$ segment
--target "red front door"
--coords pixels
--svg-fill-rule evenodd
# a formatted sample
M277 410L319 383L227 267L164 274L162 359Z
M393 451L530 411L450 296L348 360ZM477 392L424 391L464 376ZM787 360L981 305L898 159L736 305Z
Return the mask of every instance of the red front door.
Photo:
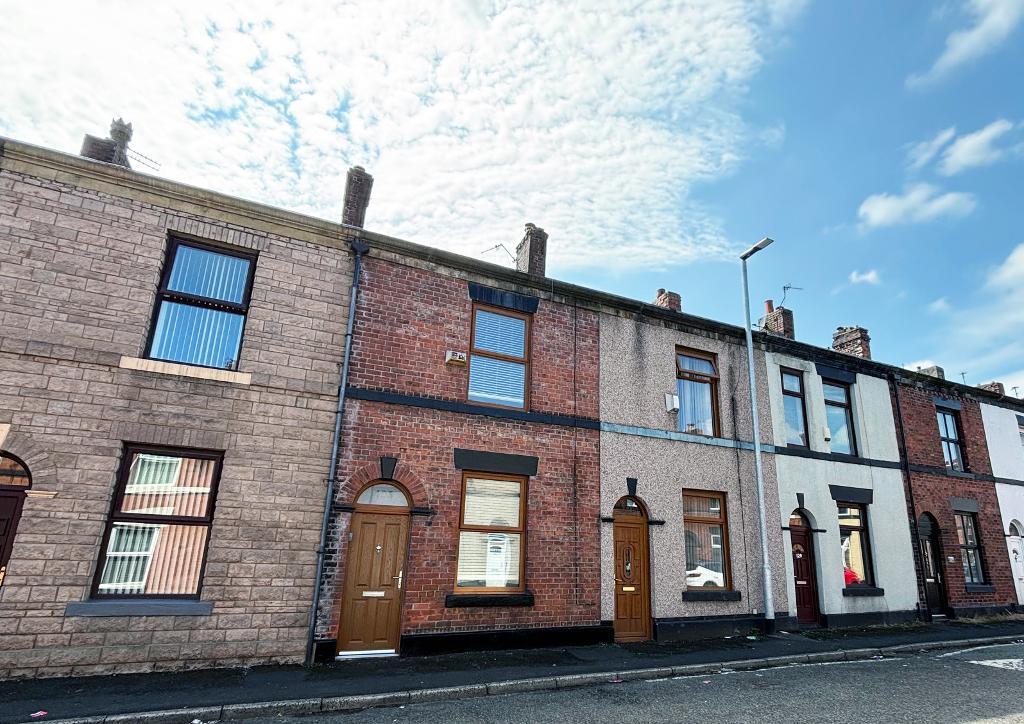
M806 624L817 624L819 620L818 600L812 534L807 526L792 526L790 528L796 598L797 618L799 623Z

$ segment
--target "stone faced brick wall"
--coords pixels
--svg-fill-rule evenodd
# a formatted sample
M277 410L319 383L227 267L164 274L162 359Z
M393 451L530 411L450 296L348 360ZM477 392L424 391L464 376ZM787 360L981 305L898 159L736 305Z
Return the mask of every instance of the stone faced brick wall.
M32 469L34 489L57 493L56 498L26 500L6 580L0 588L0 676L43 676L180 669L302 660L310 604L351 272L348 252L238 222L244 210L226 212L224 199L155 202L155 193L124 187L113 195L86 173L74 184L44 179L45 173L12 172L5 157L0 175L0 424L11 423L11 432L0 446L24 459ZM213 615L196 617L64 617L65 603L88 599L124 441L225 450L201 598L214 603ZM244 333L239 371L253 374L251 385L199 380L119 368L121 355L142 356L169 230L259 250L251 307ZM184 206L209 208L204 216L184 210Z
M901 384L896 389L903 416L907 454L910 465L934 467L934 472L911 471L910 479L913 495L913 514L916 521L924 511L934 516L941 530L942 560L947 598L950 606L964 608L1015 604L1016 596L1001 525L1000 511L994 482L942 474L945 467L940 441L933 398L936 393L925 388ZM951 496L975 499L980 506L976 518L983 549L984 569L987 582L995 586L995 593L970 592L966 590ZM959 416L964 453L969 474L992 475L979 403L971 399L944 396L962 403ZM915 550L915 563L920 570L920 557ZM950 555L956 556L954 562L947 561Z
M380 456L396 456L400 462L395 478L411 491L415 506L431 508L433 515L412 517L401 630L403 634L598 624L599 620L598 556L599 432L593 430L351 399L347 408L337 504L352 504L361 487L378 475ZM444 365L445 350L470 351L471 302L466 280L445 269L408 266L370 254L360 289L350 382L353 387L465 402L469 369ZM454 466L455 447L540 457L538 474L528 482L525 586L535 594L535 606L525 608L444 608L445 595L454 591L463 473ZM542 297L532 328L531 411L597 418L599 338L596 313ZM339 513L332 522L317 632L324 639L336 636L344 581L350 513Z

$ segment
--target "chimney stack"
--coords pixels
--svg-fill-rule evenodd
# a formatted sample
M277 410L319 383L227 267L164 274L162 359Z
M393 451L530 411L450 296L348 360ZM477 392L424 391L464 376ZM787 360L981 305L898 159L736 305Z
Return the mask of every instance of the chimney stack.
M793 312L782 306L775 308L772 300L765 300L765 315L761 322L761 326L764 331L780 336L795 340L795 330Z
M654 305L678 312L681 312L681 298L679 294L674 292L668 291L664 289L658 289L656 297L653 303Z
M917 371L918 373L934 377L940 379L945 379L944 369L936 365L925 368L919 368Z
M125 123L122 119L112 120L108 139L103 139L86 133L84 137L80 155L87 158L124 167L131 168L127 154L128 145L132 138L133 131L131 123Z
M548 235L544 230L529 222L525 226L525 235L516 250L516 270L535 276L544 276L546 264L546 247Z
M1002 382L992 381L994 382L985 383L978 385L978 388L984 390L998 394L1005 397L1005 388Z
M870 337L867 330L858 326L838 327L833 336L832 350L860 357L866 359L871 359L870 344Z
M342 223L351 226L362 228L364 224L366 211L369 203L374 178L360 166L353 166L348 172L342 214Z

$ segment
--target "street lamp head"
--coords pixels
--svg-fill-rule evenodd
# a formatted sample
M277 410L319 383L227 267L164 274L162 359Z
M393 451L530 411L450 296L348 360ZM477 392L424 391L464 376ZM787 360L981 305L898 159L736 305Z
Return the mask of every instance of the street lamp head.
M774 243L773 239L765 237L751 247L739 257L743 260L747 259L759 251Z

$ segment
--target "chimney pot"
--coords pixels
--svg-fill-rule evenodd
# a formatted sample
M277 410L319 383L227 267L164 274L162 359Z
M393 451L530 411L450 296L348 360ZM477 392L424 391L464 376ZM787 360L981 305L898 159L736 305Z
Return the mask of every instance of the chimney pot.
M832 350L860 357L866 359L871 359L870 344L870 337L867 330L858 326L838 327L833 336Z
M544 276L546 264L546 247L548 235L544 230L531 223L526 223L524 237L518 245L516 251L516 270L535 276Z
M360 166L353 166L348 170L342 215L342 223L351 226L362 228L364 224L366 212L370 199L373 182L373 177Z
M773 300L769 299L765 301L765 311L766 315L770 315L774 311L774 307Z
M673 310L678 312L681 311L681 298L679 294L674 292L668 291L664 289L658 289L656 298L653 303L654 305Z

